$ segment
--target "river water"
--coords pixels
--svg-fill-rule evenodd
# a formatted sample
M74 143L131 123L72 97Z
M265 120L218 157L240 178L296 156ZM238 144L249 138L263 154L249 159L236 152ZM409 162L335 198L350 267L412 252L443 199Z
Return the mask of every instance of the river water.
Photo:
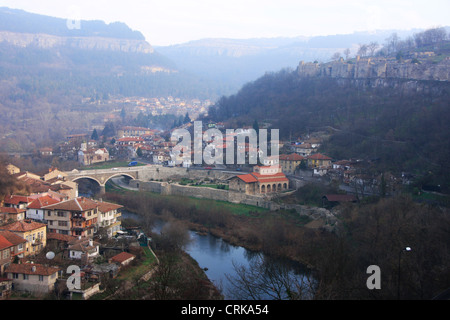
M219 238L209 234L205 235L190 231L191 241L185 249L190 256L197 261L200 267L205 270L206 275L217 287L221 289L225 299L228 300L242 298L235 296L232 284L229 279L238 276L234 265L238 265L248 269L252 266L252 262L262 256L259 253L248 250L242 247L232 245ZM306 271L298 264L277 259L276 262L277 266L289 264L288 276L291 282L300 282L306 280ZM140 219L139 215L122 210L122 217L139 221ZM162 228L165 222L160 221L155 226L153 232L159 232ZM261 299L269 300L272 299L271 294L263 295Z

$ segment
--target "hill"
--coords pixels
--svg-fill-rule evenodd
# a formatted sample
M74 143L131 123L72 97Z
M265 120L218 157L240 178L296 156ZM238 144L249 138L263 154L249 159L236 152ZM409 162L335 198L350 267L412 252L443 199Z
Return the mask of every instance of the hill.
M326 62L330 61L333 54L343 51L348 48L354 57L357 53L359 44L375 42L381 45L391 34L395 33L402 38L411 36L421 30L410 30L406 31L394 30L386 30L374 32L359 32L351 34L308 37L299 36L290 38L286 37L243 39L223 39L217 38L203 39L170 46L155 47L156 50L176 63L180 70L184 70L208 79L212 83L217 83L223 95L229 95L235 93L246 83L262 76L267 72L275 72L285 68L295 69L301 60Z
M441 186L442 190L450 191L450 131L448 125L450 118L450 55L448 40L434 45L436 53L422 57L414 54L423 52L423 48L416 48L412 51L404 51L401 58L395 58L399 53L374 59L384 66L385 73L372 72L381 66L376 63L370 64L370 57L322 64L308 64L312 69L301 63L295 71L287 70L270 73L245 85L237 94L222 97L210 110L208 117L214 121L226 121L228 127L250 126L256 121L270 123L272 128L280 130L280 136L284 141L316 131L328 131L332 137L322 145L321 151L336 159L359 159L372 160L377 170L383 172L389 171L398 173L407 172L415 174L426 182ZM410 70L410 73L396 72L400 70ZM388 70L397 70L394 74Z

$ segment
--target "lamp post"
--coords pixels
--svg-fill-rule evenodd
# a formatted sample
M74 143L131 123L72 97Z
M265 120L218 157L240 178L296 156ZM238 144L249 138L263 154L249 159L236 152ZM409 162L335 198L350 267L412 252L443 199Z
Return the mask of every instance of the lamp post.
M398 267L398 285L397 299L400 300L400 277L401 271L400 273L401 265L401 257L403 252L410 252L412 250L411 247L405 247L399 252Z

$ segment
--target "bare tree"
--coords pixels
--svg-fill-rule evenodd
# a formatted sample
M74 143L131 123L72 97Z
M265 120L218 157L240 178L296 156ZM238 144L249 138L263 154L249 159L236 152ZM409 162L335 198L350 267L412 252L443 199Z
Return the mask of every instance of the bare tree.
M358 55L362 56L363 57L367 55L368 47L366 44L359 44Z
M373 56L375 52L379 47L379 44L376 42L371 42L371 44L370 42L368 46L367 44L367 48L370 53L370 56Z
M308 276L301 276L294 274L287 265L276 263L273 259L269 259L261 254L257 254L247 267L236 264L233 260L233 265L235 272L235 276L225 274L231 285L230 293L235 299L250 300L294 300L313 299L316 283L312 277Z
M337 52L333 54L331 58L333 61L338 61L341 57L341 53L339 52Z
M345 58L347 61L351 53L351 51L348 47L347 49L345 49L343 53L344 53L345 57Z

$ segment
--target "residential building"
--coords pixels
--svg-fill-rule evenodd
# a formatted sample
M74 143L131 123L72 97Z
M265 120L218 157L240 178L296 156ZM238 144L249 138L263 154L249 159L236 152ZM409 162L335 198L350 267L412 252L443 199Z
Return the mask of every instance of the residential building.
M68 235L86 237L92 237L96 231L98 218L98 203L85 197L77 197L79 198L72 199L48 206L43 207L45 214L44 218L47 222L49 233L53 232Z
M109 259L109 262L112 263L116 263L120 265L121 266L125 266L131 263L136 257L136 256L130 253L126 252L122 252L118 254Z
M331 160L333 160L329 157L319 153L315 154L314 154L307 157L308 161L308 167L313 168L319 168L317 167L327 168L331 166Z
M98 225L100 230L103 229L105 230L108 237L110 238L116 235L116 234L120 229L121 221L119 220L121 216L120 210L124 206L102 201L98 201Z
M26 240L15 234L11 232L7 231L0 231L0 275L3 274L5 267L12 263L15 257L18 256L19 258L23 257Z
M0 224L4 223L8 223L18 221L24 220L25 218L26 209L22 209L11 207L0 207Z
M35 222L31 220L22 220L24 221L19 221L6 225L0 226L0 231L9 231L26 240L25 249L23 253L25 257L30 255L34 255L39 253L46 245L47 225L42 223Z
M123 127L117 131L117 134L119 138L128 137L138 137L143 135L147 135L154 134L154 130L148 129L150 128L136 127L130 126L126 126L124 127Z
M302 161L307 160L302 156L298 154L294 153L292 154L283 154L279 156L279 160L282 171L283 172L287 174L294 174L297 169L298 169L302 162Z
M101 148L97 149L93 149L81 150L78 153L78 162L83 165L89 165L101 162L109 161L110 158L108 150L105 148Z
M0 300L4 300L8 299L11 293L12 289L12 279L0 278Z
M6 195L4 198L4 206L6 207L22 209L26 209L27 207L35 198L30 196L14 195Z
M5 270L5 274L8 279L12 280L12 289L15 291L23 291L30 292L34 294L48 294L54 290L60 269L32 263L23 263L21 264L10 264Z
M53 198L48 195L46 195L36 199L27 206L26 213L26 218L45 223L44 215L44 211L43 207L58 203L61 202L58 200Z
M69 259L75 259L82 260L83 263L89 263L94 258L99 256L100 253L99 248L100 244L96 242L89 238L77 238L74 240L69 242L68 251L69 249Z

